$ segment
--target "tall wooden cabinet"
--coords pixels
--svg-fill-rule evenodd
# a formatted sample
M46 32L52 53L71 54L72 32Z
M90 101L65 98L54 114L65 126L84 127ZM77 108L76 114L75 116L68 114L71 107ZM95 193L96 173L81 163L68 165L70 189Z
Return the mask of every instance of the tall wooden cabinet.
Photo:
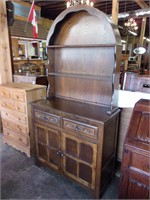
M96 198L100 196L113 176L116 152L116 145L118 128L119 110L117 107L117 98L119 82L119 72L121 53L121 42L118 30L116 27L105 14L98 10L89 6L79 5L67 9L60 14L53 23L49 32L47 39L47 49L49 60L48 71L49 69L48 78L49 84L48 99L34 102L32 104L32 111L36 151L36 163L42 165L46 165L73 179L91 190Z
M29 103L32 101L45 98L46 96L46 86L35 85L24 83L7 83L5 84L1 84L0 87L0 91L1 113L2 118L3 134L3 140L4 142L25 153L29 156L32 154L33 150L33 138L31 132L32 127L31 126L31 107Z
M148 100L140 99L136 104L134 108L125 140L124 144L123 153L123 157L121 167L121 178L120 183L119 198L122 199L149 199L150 197L150 145L150 100Z

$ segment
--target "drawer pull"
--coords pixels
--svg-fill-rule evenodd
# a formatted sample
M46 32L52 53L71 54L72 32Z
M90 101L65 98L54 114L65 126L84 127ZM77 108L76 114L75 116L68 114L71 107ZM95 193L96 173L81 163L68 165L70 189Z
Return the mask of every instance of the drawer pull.
M22 142L22 138L18 138L20 139L18 140Z
M3 96L5 96L5 93L3 92L0 94Z
M6 106L6 103L3 103L2 106Z
M7 134L8 135L10 135L8 131Z
M19 121L22 119L18 118L18 122Z
M16 110L20 110L20 108L19 107L15 107Z
M48 120L48 118L49 117L45 116L44 115L43 120Z
M7 127L9 125L6 121L5 124Z
M75 128L76 131L81 131L81 128L77 126Z
M19 96L16 96L17 99L19 99Z
M20 132L22 130L19 126L18 129Z

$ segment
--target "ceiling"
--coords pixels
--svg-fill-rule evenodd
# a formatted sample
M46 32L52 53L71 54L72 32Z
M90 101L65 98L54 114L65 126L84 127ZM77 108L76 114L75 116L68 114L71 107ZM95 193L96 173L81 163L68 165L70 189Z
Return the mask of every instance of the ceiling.
M41 17L47 18L53 20L63 11L66 9L66 1L68 0L54 0L56 1L50 0L45 1L41 0L35 0L35 5L41 7ZM129 12L134 11L141 9L140 5L139 5L135 2L138 0L118 0L119 2L119 13ZM112 11L112 0L93 0L94 4L94 7L109 15L111 15ZM145 36L148 37L149 37L149 17L147 17L146 31ZM141 2L138 4L141 4L142 1L142 5L147 4L147 5L150 9L150 0L140 0L137 2ZM138 28L138 35L140 35L140 30L142 19L143 18L136 18L136 22L138 23L139 30ZM119 20L118 24L122 26L124 24L125 20L126 19L122 19L120 20ZM33 2L30 0L23 0L26 2Z

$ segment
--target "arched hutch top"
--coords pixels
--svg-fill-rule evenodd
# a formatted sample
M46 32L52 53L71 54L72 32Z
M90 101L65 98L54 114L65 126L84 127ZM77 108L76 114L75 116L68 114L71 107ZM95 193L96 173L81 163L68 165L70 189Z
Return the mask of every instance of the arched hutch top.
M92 7L83 5L78 5L65 10L56 18L51 27L47 39L47 49L49 60L49 80L50 86L49 97L57 97L72 100L101 105L108 106L108 112L112 112L117 104L117 92L119 84L119 79L118 75L120 62L119 56L121 52L121 39L117 28L105 14L98 10Z

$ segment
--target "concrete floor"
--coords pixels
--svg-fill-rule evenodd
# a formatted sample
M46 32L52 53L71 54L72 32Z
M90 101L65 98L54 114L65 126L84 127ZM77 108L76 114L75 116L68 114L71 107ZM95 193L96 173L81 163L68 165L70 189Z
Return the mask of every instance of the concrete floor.
M91 199L93 198L90 192L80 186L69 179L51 170L43 168L40 168L34 165L33 158L29 158L24 154L7 145L2 143L2 134L0 134L0 144L1 166L1 199ZM115 176L115 177L110 184L101 199L117 199L118 197L119 177Z

